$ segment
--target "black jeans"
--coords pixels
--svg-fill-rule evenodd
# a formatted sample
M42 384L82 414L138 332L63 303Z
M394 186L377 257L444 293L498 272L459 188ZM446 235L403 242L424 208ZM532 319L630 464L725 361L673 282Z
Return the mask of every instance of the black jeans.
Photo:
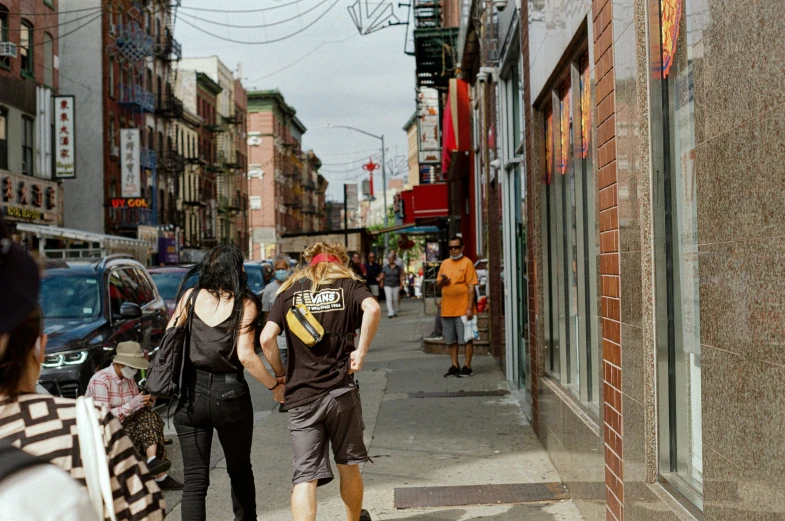
M189 375L187 393L177 406L174 421L181 448L184 466L184 485L181 508L183 521L202 521L206 519L205 500L209 483L210 458L213 430L217 431L224 453L231 485L235 519L239 521L253 521L257 519L256 510L255 487L250 456L253 430L253 412L249 390L242 374L227 376L192 370Z

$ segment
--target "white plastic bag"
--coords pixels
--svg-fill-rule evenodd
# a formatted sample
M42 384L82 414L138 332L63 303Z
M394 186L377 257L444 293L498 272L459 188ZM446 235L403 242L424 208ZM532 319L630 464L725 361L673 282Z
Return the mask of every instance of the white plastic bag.
M466 316L462 316L461 319L463 324L464 332L464 343L472 342L479 339L479 331L477 327L477 319L476 315L469 319L468 320Z

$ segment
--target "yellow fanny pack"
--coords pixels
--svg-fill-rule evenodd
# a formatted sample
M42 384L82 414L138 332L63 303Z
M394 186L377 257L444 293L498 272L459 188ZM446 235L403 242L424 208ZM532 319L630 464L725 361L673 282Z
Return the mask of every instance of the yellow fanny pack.
M308 347L312 347L321 341L325 335L325 331L319 322L303 303L293 305L287 313L286 317L287 325L292 334L293 334Z

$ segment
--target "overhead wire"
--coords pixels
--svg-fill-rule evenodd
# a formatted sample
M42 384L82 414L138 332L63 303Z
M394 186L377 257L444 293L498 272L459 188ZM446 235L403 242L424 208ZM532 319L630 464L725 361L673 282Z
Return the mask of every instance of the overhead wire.
M57 41L65 37L75 33L91 24L93 22L102 18L102 13L99 13L88 21L72 30L68 31L65 33L58 34L58 36L52 38L51 42ZM50 43L46 41L39 41L29 45L29 47L34 47Z
M218 39L232 43L248 45L262 45L274 43L286 40L295 36L307 30L318 22L338 4L342 0L335 0L325 11L312 21L296 31L287 35L263 41L244 41L225 37L206 30L190 22L186 19L181 17L180 21L207 35L211 36Z
M327 44L338 43L343 43L352 39L359 35L355 33L347 38L338 40L323 41L304 55L285 66L272 72L257 78L255 78L248 83L251 83L263 80L282 72L300 63L318 50L323 46Z
M33 26L30 28L34 31L38 31L56 28L69 24L90 18L94 16L99 14L103 14L103 9L102 11L99 7L98 10L91 13L73 19L60 22L54 25L46 26L43 27ZM18 28L6 28L7 31L15 31L19 32L23 31L21 26Z
M281 25L300 18L312 12L330 1L331 0L321 0L301 13L291 17L273 22L262 24L242 25L244 24L230 24L204 18L198 17L189 13L179 13L183 16L187 16L192 19L227 28L250 29L257 29Z
M25 17L38 16L57 16L61 14L67 14L88 11L103 9L103 6L93 6L93 7L70 10L65 11L61 10L55 11L32 13L34 12L24 12L26 13L18 12L2 11L3 13L8 15Z
M251 13L271 11L292 6L301 3L306 0L295 0L288 3L270 7L263 8L247 9L234 10L201 8L184 6L179 6L178 10L187 10L204 12L225 13Z

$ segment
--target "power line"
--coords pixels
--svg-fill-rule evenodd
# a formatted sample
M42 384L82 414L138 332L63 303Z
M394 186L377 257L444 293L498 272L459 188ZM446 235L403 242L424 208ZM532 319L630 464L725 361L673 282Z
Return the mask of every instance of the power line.
M188 10L205 12L224 13L249 13L264 12L289 7L300 3L306 0L295 0L290 3L264 8L237 10L214 9L180 6L179 10Z
M228 28L251 29L257 29L277 26L300 18L306 15L330 1L331 0L322 0L303 12L289 18L265 24L241 25L243 24L230 24L216 21L195 16L189 13L179 13L183 16L187 16L192 19L202 21L210 24Z
M62 10L39 13L25 12L27 13L18 12L0 11L8 15L25 17L38 16L48 16L52 15L57 16L61 14L66 14L103 9L101 6L95 6L93 7L85 8L63 11Z
M203 33L218 39L232 43L248 45L261 45L279 42L295 36L303 32L313 26L335 7L341 0L335 0L327 9L314 20L300 29L290 34L274 39L263 41L247 41L237 40L221 36L206 30L194 24L183 18L179 20Z
M93 22L102 18L102 13L99 14L81 25L72 30L62 34L59 34L56 38L52 38L51 42L52 42L59 40L76 32L86 27ZM34 47L46 44L50 42L43 41L39 41L39 42L31 44L27 47Z
M249 81L251 83L263 80L286 70L296 65L301 62L321 48L324 44L339 43L343 43L356 37L359 34L355 33L349 37L344 39L338 40L324 41L296 60L285 66L275 71Z
M48 26L40 27L32 26L31 29L35 31L45 30L55 28L83 20L91 17L97 14L102 14L104 12L99 8L100 13L99 12L95 12L62 22L58 22L57 24ZM5 28L9 31L14 31L21 32L24 28L20 26L19 28Z

